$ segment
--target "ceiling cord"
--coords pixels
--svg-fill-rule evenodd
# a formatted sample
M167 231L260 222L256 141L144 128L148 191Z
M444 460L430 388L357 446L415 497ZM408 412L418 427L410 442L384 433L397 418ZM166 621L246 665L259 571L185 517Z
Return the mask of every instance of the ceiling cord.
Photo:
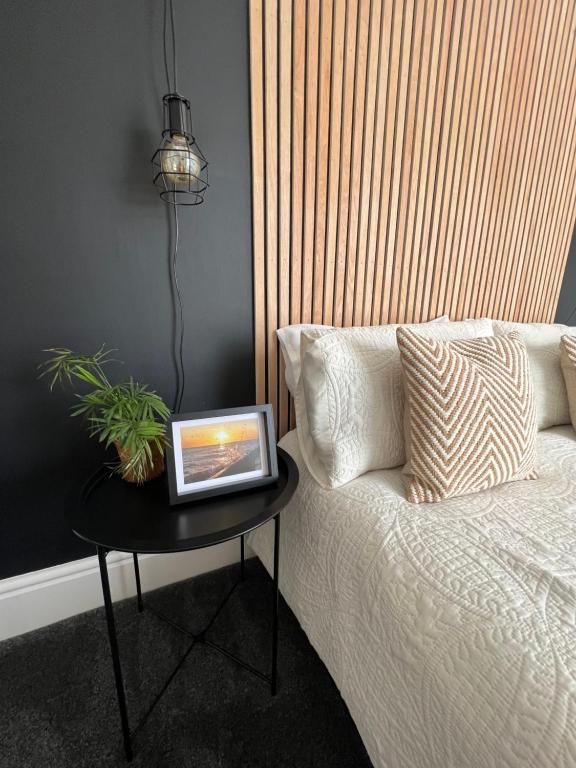
M171 23L172 41L173 63L174 91L176 93L178 92L177 77L177 64L176 41L174 15L173 0L170 0L170 13Z
M183 355L184 335L184 326L183 307L177 271L177 265L179 238L179 230L178 207L173 205L174 215L174 233L175 231L172 265L172 277L179 309L178 321L180 331L176 357L176 349L174 349L177 374L177 386L173 409L174 413L180 413L185 387L185 371Z
M180 413L185 387L185 372L183 355L184 339L184 322L183 307L177 269L179 241L179 229L178 206L174 205L174 229L173 246L171 262L173 293L178 305L178 313L175 321L179 327L178 340L175 333L173 353L176 375L176 390L173 403L173 413ZM173 0L164 0L163 37L163 48L164 64L168 93L177 92L177 72L176 41ZM171 82L168 58L168 22L169 20L172 52L173 88Z
M164 0L163 35L164 66L167 85L168 93L177 93L177 58L174 9L173 4L173 0ZM173 86L170 76L168 58L168 20L170 24L170 31L172 54L172 68Z
M171 91L171 87L169 71L167 53L167 42L166 38L167 32L167 22L168 0L164 0L164 4L163 27L163 42L164 64L165 73L168 93L172 92Z

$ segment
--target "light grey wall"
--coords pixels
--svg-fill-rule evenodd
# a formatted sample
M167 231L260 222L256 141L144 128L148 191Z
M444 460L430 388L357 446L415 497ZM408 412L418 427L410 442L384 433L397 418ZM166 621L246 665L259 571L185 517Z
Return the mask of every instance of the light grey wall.
M90 353L104 342L118 349L128 371L171 401L175 385L171 354L172 314L169 281L167 210L152 185L151 157L160 140L162 125L161 96L166 92L162 54L162 0L4 0L0 28L1 247L0 398L3 429L0 468L0 578L69 560L90 552L70 534L64 515L75 497L78 482L102 457L79 422L68 419L69 396L59 392L50 396L44 383L35 380L42 349L60 344ZM180 278L185 306L187 387L183 408L190 410L250 403L254 399L252 321L248 45L246 0L175 0L179 53L179 90L191 100L195 134L210 163L210 187L202 206L181 211Z

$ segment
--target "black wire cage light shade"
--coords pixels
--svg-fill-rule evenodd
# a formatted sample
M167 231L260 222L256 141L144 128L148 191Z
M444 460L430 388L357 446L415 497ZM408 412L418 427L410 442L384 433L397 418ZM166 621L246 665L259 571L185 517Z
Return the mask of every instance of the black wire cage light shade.
M164 201L173 205L197 205L203 202L203 195L208 186L208 162L194 139L191 127L190 102L177 93L169 93L163 97L164 113L163 143L151 159L154 169L154 183Z

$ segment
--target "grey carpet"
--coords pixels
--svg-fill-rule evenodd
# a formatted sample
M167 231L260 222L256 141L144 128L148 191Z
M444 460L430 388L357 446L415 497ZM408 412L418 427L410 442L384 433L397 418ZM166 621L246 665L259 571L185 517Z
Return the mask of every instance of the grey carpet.
M346 707L328 673L285 603L281 601L279 692L273 699L266 684L206 646L196 646L135 739L133 766L151 768L355 768L372 767ZM104 611L99 609L0 644L0 764L1 768L96 767L126 765L123 755ZM131 727L135 727L187 646L187 638L149 613L138 614L134 599L115 605ZM208 635L265 672L269 666L271 581L258 560L247 561L247 574ZM201 630L238 575L238 567L231 567L146 594L145 602L180 621L194 631Z

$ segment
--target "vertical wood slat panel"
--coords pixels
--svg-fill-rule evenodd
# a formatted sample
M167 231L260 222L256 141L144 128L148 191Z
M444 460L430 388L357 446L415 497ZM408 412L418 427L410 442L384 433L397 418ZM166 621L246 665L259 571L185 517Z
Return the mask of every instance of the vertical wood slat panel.
M529 16L526 40L523 46L523 57L521 66L520 85L517 92L517 99L513 107L514 118L512 123L510 139L512 147L510 163L506 170L506 174L508 181L503 199L502 215L499 221L500 228L496 240L499 255L506 253L509 247L509 233L513 227L515 206L520 197L521 190L518 185L521 175L521 169L523 138L527 137L526 122L530 120L532 115L530 99L534 92L533 84L535 80L533 76L534 63L537 59L535 47L544 14L544 4L539 4ZM506 312L507 289L512 280L512 271L514 263L508 259L491 286L489 304L498 316ZM520 115L524 124L520 123Z
M385 138L379 207L378 247L376 257L375 280L372 305L372 314L371 323L376 324L382 322L383 294L385 287L389 285L393 262L392 256L389 252L387 245L390 229L389 224L392 201L392 189L394 178L394 162L397 155L398 133L398 105L401 87L400 78L404 33L405 3L397 2L393 4L393 13L391 21L391 36L389 48L389 64L387 90L387 115L385 131Z
M569 246L576 226L576 220L571 212L576 204L574 197L576 193L574 188L576 184L575 136L576 130L573 130L568 145L568 158L572 158L572 168L566 170L563 186L559 195L561 202L561 226L548 230L552 241L551 245L552 251L555 256L555 264L549 274L549 281L546 294L543 294L544 307L542 316L545 322L552 322L560 293L562 277L566 264ZM576 106L576 93L573 97ZM576 123L576 116L573 116L573 122ZM568 219L569 225L565 224Z
M566 179L559 195L561 202L560 211L562 226L550 231L554 239L553 243L555 263L549 271L549 280L547 288L547 293L543 293L542 301L547 299L542 308L541 316L546 318L553 317L557 304L562 283L562 278L568 254L568 250L576 227L576 219L573 214L575 204L573 200L576 169L574 158L576 150L576 141L573 132L569 144L572 153L571 160L572 167L566 171ZM564 245L559 247L559 241L562 232ZM573 120L576 122L576 115Z
M353 304L353 312L352 321L354 325L362 325L364 301L368 238L368 226L371 207L371 199L370 195L373 166L372 158L376 112L376 90L378 83L378 67L381 50L381 42L380 38L381 28L380 22L382 9L382 2L371 2L368 32L368 62L367 67L364 125L360 187L359 219L356 250L357 258Z
M572 1L451 0L250 0L250 51L256 391L258 402L272 401L280 435L294 425L293 409L285 387L275 332L282 324L314 321L338 325L421 321L445 312L454 319L483 315L528 321L553 319L576 215L576 9Z
M514 186L510 202L509 212L506 217L507 236L501 241L501 252L506 253L514 248L519 229L523 195L525 187L524 180L528 164L527 146L533 131L533 124L536 118L535 106L537 93L536 85L538 78L538 59L536 45L541 44L542 34L547 21L546 4L541 4L537 12L528 51L528 61L523 75L527 86L524 101L518 111L516 129L522 115L523 129L519 131L515 169L513 174ZM512 313L511 300L516 276L521 265L521 257L515 260L509 259L507 268L500 273L502 277L499 306L496 311L498 316L508 316Z
M558 7L553 4L546 6L547 10L543 34L539 37L540 51L537 60L536 72L535 95L530 112L531 120L529 129L527 133L526 144L523 159L524 168L520 180L520 187L523 191L520 201L516 201L516 220L514 238L509 248L516 254L513 275L507 288L509 295L508 304L505 311L505 316L516 319L517 306L521 306L519 299L527 256L523 241L525 226L532 194L536 188L527 182L533 176L537 152L538 140L540 133L543 100L542 96L543 90L542 85L545 76L548 53L553 33L553 21Z
M562 116L562 120L567 130L566 148L562 158L562 171L558 173L558 177L563 180L559 188L559 196L563 203L561 209L561 226L554 227L553 222L549 227L552 253L555 254L555 264L551 276L546 305L548 313L547 317L553 317L552 313L556 308L561 287L561 283L570 244L576 225L576 218L574 211L576 204L576 181L574 177L576 173L576 60L571 69L572 76L570 101L571 107L567 114ZM576 47L573 42L576 37L576 16L573 16L571 34L573 59L576 59Z
M547 28L547 34L545 38L546 48L546 53L542 60L542 76L539 96L538 121L532 154L534 162L530 167L528 188L529 192L527 205L525 213L519 250L520 254L525 254L522 271L519 280L514 319L520 319L527 311L527 307L533 287L532 245L534 230L534 216L539 198L540 173L546 152L545 138L549 115L549 98L551 91L551 74L556 51L559 43L560 35L561 3L555 2L551 6L550 24Z
M458 202L455 212L455 221L452 240L449 246L451 257L455 262L451 275L453 283L447 290L447 299L444 310L451 315L458 315L462 310L461 305L463 289L466 284L469 272L469 260L462 258L462 243L468 232L471 210L474 199L473 194L479 166L481 141L485 124L487 80L491 72L491 64L498 49L498 3L494 0L483 0L479 3L480 19L480 28L477 48L474 54L474 65L471 69L472 76L471 95L470 101L467 105L466 130L463 145L469 149L463 152L463 170L460 180L461 188L458 193Z
M404 201L401 207L403 211L403 230L399 248L403 252L404 264L401 275L401 281L397 297L398 305L397 314L400 322L407 316L412 316L414 309L414 280L416 272L414 268L414 239L416 222L417 202L422 174L422 166L425 149L424 142L424 131L428 100L428 86L430 70L430 61L432 50L432 34L435 17L435 4L429 1L420 4L419 9L422 15L422 27L416 26L418 39L415 45L410 92L410 106L407 120L410 127L409 180Z
M561 108L563 103L560 94L569 99L568 103L574 105L574 96L567 84L568 66L574 49L575 39L573 24L576 5L570 2L567 18L562 20L562 32L561 51L555 85L552 97L552 116L549 136L548 155L544 170L544 186L540 196L540 202L537 218L539 225L539 234L534 246L535 252L539 254L542 265L537 286L531 302L531 311L540 318L545 317L546 309L542 302L545 295L549 277L554 268L551 257L545 246L547 235L553 227L552 222L560 218L558 191L565 174L557 175L558 157L566 152L566 123L560 119L562 113Z
M313 283L316 192L317 150L318 80L320 6L319 0L309 0L307 7L306 32L305 131L305 142L303 212L304 221L303 226L302 261L302 300L301 321L309 324L312 320L312 303Z
M324 268L328 179L328 162L330 127L330 103L333 23L332 22L333 0L321 0L320 13L319 67L318 98L318 111L316 140L317 150L315 227L314 244L314 265L312 307L312 322L322 323L324 300Z
M443 246L452 187L456 142L456 128L461 110L462 90L466 57L472 5L457 2L452 19L452 25L448 55L448 71L440 127L440 151L437 162L437 172L434 202L435 214L433 218L427 249L434 258L430 289L423 298L425 309L425 316L435 316L442 313L442 288L446 279L447 255Z
M365 106L368 54L368 38L371 0L359 0L358 7L358 21L356 41L356 75L354 85L354 103L352 133L352 145L348 218L346 271L344 302L343 324L348 326L353 324L354 299L356 276L356 269L358 264L357 239L359 219L363 149Z
M476 252L477 240L480 236L484 210L488 194L487 180L494 148L493 131L500 105L501 84L509 45L512 14L512 6L508 3L497 3L501 16L497 22L497 36L494 42L495 57L491 58L487 83L486 109L483 119L480 140L478 167L478 174L475 180L474 196L463 243L458 250L463 254L468 268L467 279L463 284L461 301L457 311L471 315L471 309L474 303L474 295L478 285L478 276L481 259L468 255Z
M368 237L365 276L365 287L361 325L369 325L372 317L376 269L376 257L378 242L379 220L386 124L390 57L389 54L392 30L392 17L394 0L382 0L380 39L379 65L377 77L376 114L374 133L372 164L372 182L370 192Z
M303 221L304 157L305 78L306 36L306 3L296 2L292 9L292 63L291 122L291 162L290 197L291 246L290 259L290 324L300 323L301 313ZM295 427L295 416L292 402L289 413L289 428Z
M335 0L333 15L332 65L331 81L329 157L326 227L325 258L325 280L322 322L328 325L332 323L334 307L334 292L335 282L339 200L341 141L343 83L346 19L346 0Z
M299 323L301 316L302 257L304 168L304 142L306 39L306 5L303 1L294 4L292 17L293 29L292 53L291 156L291 295L290 318L291 324Z
M337 326L342 326L343 320L347 255L348 214L351 166L353 112L354 106L354 86L356 55L356 40L358 13L358 0L346 0L346 23L343 76L342 113L340 159L340 171L338 205L338 220L336 240L334 300L332 323Z
M491 279L491 254L486 246L491 224L490 220L493 203L499 188L496 178L500 149L504 140L502 135L506 110L507 100L512 89L512 75L520 21L520 13L510 13L506 15L505 43L499 63L486 139L486 152L483 162L482 180L483 188L479 207L474 212L472 227L473 236L469 244L473 270L468 289L471 294L469 301L473 309L474 316L483 314L482 304L487 280Z
M429 33L431 37L430 51L425 68L427 72L426 92L424 106L422 136L420 149L421 155L419 163L418 190L415 204L414 227L411 244L413 268L411 272L408 288L410 295L410 318L417 322L422 315L421 298L424 287L424 277L429 256L421 246L424 241L425 211L428 198L431 165L434 151L433 144L436 111L438 102L438 95L442 80L440 60L441 43L447 23L447 18L451 13L450 4L443 4L440 8L438 3L433 2L433 10L431 16L432 29ZM420 86L424 88L424 81Z
M400 106L400 113L405 113L402 128L398 194L393 197L398 200L395 212L395 224L390 226L390 231L394 230L392 240L393 246L390 252L394 255L394 264L388 302L388 315L400 319L400 294L404 292L403 285L403 276L408 272L408 266L405 260L405 240L407 212L407 199L410 192L411 172L411 160L413 153L414 126L416 97L418 93L418 64L420 56L424 3L417 3L415 8L408 8L404 21L404 29L411 28L411 34L404 46L402 76L403 106Z
M278 281L279 309L278 316L279 328L290 324L290 308L291 274L290 264L291 250L291 96L292 88L292 0L280 0L279 19L279 65L278 72L279 82L278 95L279 117L278 142L279 171L278 212L278 256L279 260ZM290 406L288 392L283 383L284 379L282 374L279 378L279 401L278 430L281 435L288 431ZM279 360L281 374L285 369L280 355Z
M452 48L455 11L454 2L448 2L442 5L442 11L439 15L438 36L435 41L435 57L432 68L435 77L432 108L430 112L430 120L429 149L424 188L424 198L421 205L422 223L417 247L421 254L414 302L415 310L414 319L418 322L429 318L428 309L431 294L434 263L434 256L430 248L430 241L436 190L445 100L448 88L447 79L449 61Z
M559 32L555 44L551 67L549 71L549 87L546 94L547 98L545 109L546 118L542 132L542 150L541 161L539 165L539 177L534 177L534 182L538 184L538 192L532 212L530 226L528 261L537 256L539 265L535 272L532 267L530 271L532 287L527 299L524 311L533 316L542 319L537 309L538 297L547 267L546 260L539 247L542 223L542 204L546 197L548 169L554 146L557 140L560 126L556 126L555 111L556 96L559 82L561 78L562 66L565 59L566 25L565 13L567 9L566 4L560 17Z
M277 0L266 0L264 7L264 114L265 135L264 139L265 155L266 273L266 332L267 354L267 393L269 401L273 404L275 424L278 425L278 346L275 331L278 326L278 100L278 49L277 45L278 29L278 7Z
M482 315L493 309L494 290L498 285L498 278L500 271L504 272L504 263L500 262L498 250L498 241L499 225L503 222L502 209L503 192L505 196L507 183L512 175L512 165L515 142L513 119L517 112L516 100L522 89L523 76L525 68L521 59L526 52L526 43L531 27L531 23L536 6L523 3L515 16L514 42L509 63L510 67L505 78L503 99L498 122L496 137L497 150L494 155L493 173L489 178L489 184L493 185L493 193L480 246L486 256L484 263L486 270L477 311ZM497 268L501 263L501 271Z
M459 250L455 246L460 218L459 213L463 209L464 191L468 181L468 174L472 152L470 133L472 120L476 117L474 102L478 95L474 79L477 74L477 64L484 54L483 41L488 13L483 0L477 0L470 10L467 32L467 40L463 41L462 74L462 90L459 96L458 116L454 139L455 146L452 170L452 192L448 198L446 206L447 214L442 247L447 267L447 276L443 286L442 298L440 304L445 308L450 306L453 297L456 292L461 263ZM470 147L469 152L465 151L465 147Z

